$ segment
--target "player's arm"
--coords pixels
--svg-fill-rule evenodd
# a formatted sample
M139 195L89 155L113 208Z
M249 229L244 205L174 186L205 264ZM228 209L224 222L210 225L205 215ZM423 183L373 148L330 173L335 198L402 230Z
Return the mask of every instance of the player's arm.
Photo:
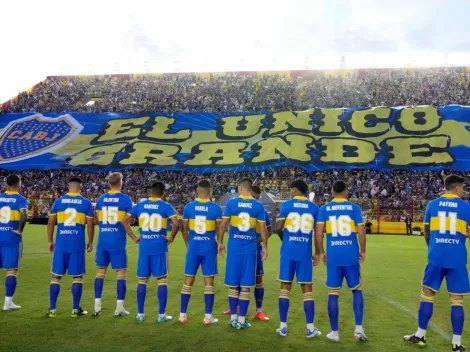
M319 265L320 259L321 257L324 264L326 262L326 258L324 248L324 240L325 218L326 218L325 214L325 210L322 206L318 213L318 217L316 223L314 235L314 240L315 252L313 260L313 265L315 266Z
M429 248L430 234L430 204L428 204L425 211L424 224L424 237L427 245Z
M360 260L362 264L365 260L366 252L366 233L364 224L358 224L357 226L357 230L360 248Z
M182 222L182 236L186 246L186 248L188 244L189 232L189 219L183 219Z
M20 215L19 226L17 232L20 235L22 235L24 229L27 221L27 209L23 208L24 209L20 209Z
M265 260L268 256L268 232L266 224L264 221L258 220L260 227L260 233L263 246L262 251L262 259Z
M224 216L218 225L217 239L218 247L218 252L221 256L225 254L224 236L225 232L230 220L230 217L227 217L224 213Z
M284 228L286 219L288 214L286 208L285 204L284 202L281 206L279 214L279 217L277 218L276 225L276 233L282 238Z
M132 214L128 213L125 217L121 222L125 230L127 235L131 238L137 238L133 232L131 226L131 225L134 220L134 218Z
M87 252L91 252L93 250L93 246L95 227L95 213L92 205L90 201L89 204L86 214L87 225L88 243L87 248Z
M54 231L57 219L57 215L55 214L50 214L49 216L47 228L47 234L49 247L49 251L51 254L54 250Z
M170 219L171 219L172 225L171 237L171 241L172 243L174 239L179 230L179 222L178 217L175 213L174 215L172 215Z

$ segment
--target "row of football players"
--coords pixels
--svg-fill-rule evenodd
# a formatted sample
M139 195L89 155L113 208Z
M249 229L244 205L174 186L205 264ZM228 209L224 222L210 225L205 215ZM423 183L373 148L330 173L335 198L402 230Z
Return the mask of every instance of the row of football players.
M100 234L96 253L97 275L95 279L95 316L100 314L104 275L109 265L117 272L117 302L116 315L129 315L123 306L126 290L126 234L139 245L137 301L138 310L137 321L143 322L147 280L153 275L158 281L159 314L156 322L162 323L172 319L166 314L168 259L168 246L174 239L179 227L175 211L169 204L161 200L165 188L160 182L152 183L150 198L133 206L130 197L121 193L122 177L121 173L112 173L108 179L111 190L100 197L94 211L90 202L80 195L81 180L73 177L69 184L69 193L55 201L51 210L48 227L49 249L53 254L49 317L56 317L56 304L62 276L67 273L72 276L73 318L87 313L80 308L83 275L85 271L85 247L90 253L93 249L94 225L98 222ZM366 241L360 208L347 200L347 185L342 181L335 181L332 190L333 200L320 209L305 197L307 186L303 180L296 180L291 185L292 199L282 204L275 231L283 236L281 251L279 277L281 285L279 304L280 327L275 331L282 336L287 336L287 315L289 308L289 295L295 275L302 288L307 327L306 337L310 338L322 334L313 326L315 307L312 291L312 258L314 267L322 261L327 265L328 311L332 330L326 337L339 342L338 315L338 297L344 278L353 293L353 306L356 323L354 337L362 342L367 340L362 325L364 306L360 277L360 263L365 260ZM250 288L255 287L258 319L267 320L261 309L263 296L262 279L262 261L268 256L268 215L262 204L254 198L259 198L259 189L253 187L250 179L242 179L238 187L239 197L228 201L223 214L220 207L210 201L211 188L209 181L201 181L197 186L198 198L184 207L182 235L187 247L184 284L181 293L180 323L187 323L186 313L195 276L200 266L205 280L204 298L206 311L203 324L212 324L218 321L212 314L214 299L214 277L217 273L217 255L225 255L224 235L228 225L229 233L225 283L229 288L230 327L244 329L251 327L246 318L250 297ZM466 266L465 237L470 219L470 206L459 198L463 193L464 178L453 175L445 179L446 195L428 205L425 217L427 242L429 246L429 262L425 270L417 333L405 337L405 341L424 346L427 325L432 315L433 298L445 277L451 294L452 310L451 318L454 332L452 351L466 351L460 342L463 325L463 296L470 291ZM7 270L5 310L20 308L11 301L15 289L21 237L25 222L27 201L18 194L20 179L14 175L7 179L8 191L0 197L0 216L3 220L0 235L2 267ZM139 220L140 237L135 236L130 225L135 218ZM324 231L326 235L328 260L323 247ZM172 222L171 235L167 234L168 221ZM316 252L312 257L312 243L314 236ZM53 238L56 222L57 232L55 244ZM88 235L88 244L85 244L85 231Z

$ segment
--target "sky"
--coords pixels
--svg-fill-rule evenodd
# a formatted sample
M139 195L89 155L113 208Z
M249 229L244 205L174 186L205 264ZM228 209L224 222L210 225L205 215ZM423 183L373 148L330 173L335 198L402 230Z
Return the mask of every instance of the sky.
M222 0L113 0L81 0L76 2L52 0L2 0L0 27L0 101L5 101L51 75L123 73L232 71L254 70L261 71L303 69L325 69L379 67L453 66L470 66L470 0L436 0L244 0L230 1Z

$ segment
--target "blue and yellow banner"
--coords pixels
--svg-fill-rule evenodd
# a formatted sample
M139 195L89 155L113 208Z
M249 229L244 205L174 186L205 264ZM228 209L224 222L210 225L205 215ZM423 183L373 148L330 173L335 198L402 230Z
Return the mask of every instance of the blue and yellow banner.
M199 172L263 170L277 166L297 165L312 171L335 168L406 169L436 170L450 168L463 171L470 170L470 107L452 105L439 108L427 106L389 108L385 107L346 109L332 109L314 108L304 111L289 111L274 113L204 113L86 114L82 113L44 114L33 113L7 114L0 117L0 168L13 170L38 169L78 169L95 172L134 168Z

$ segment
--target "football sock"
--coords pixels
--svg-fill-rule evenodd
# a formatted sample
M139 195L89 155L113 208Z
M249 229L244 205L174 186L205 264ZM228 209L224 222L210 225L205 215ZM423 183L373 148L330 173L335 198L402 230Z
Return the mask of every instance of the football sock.
M289 307L290 300L289 297L289 292L290 291L281 289L280 294L278 301L279 309L280 320L281 324L283 323L287 323L287 319Z
M215 296L214 287L212 286L206 286L205 289L204 293L205 309L206 317L207 315L211 316L213 311L214 301Z
M308 292L303 294L304 308L306 319L307 324L312 324L313 327L315 308L315 304L312 292Z
M73 309L77 311L80 307L80 303L82 295L83 287L83 278L81 277L74 277L73 280L72 287L71 292L72 290L73 302Z
M338 305L339 297L339 290L330 290L328 298L328 313L332 332L333 331L338 331L339 327L339 322L338 324L339 316L339 303Z
M147 280L139 280L139 282L137 286L137 298L138 314L144 314L144 308L147 290Z
M163 279L158 280L158 285L157 294L159 305L159 314L160 316L164 316L166 311L168 293L167 280L166 278L161 278Z
M264 290L263 283L259 283L258 285L257 283L254 291L254 295L256 304L257 312L261 312L264 296Z
M239 303L240 310L239 314L239 318L241 317L243 317L243 321L245 318L245 317L247 314L250 301L250 291L242 291L240 292ZM240 319L239 320L239 322L242 323L240 320Z
M104 283L104 274L97 273L95 279L94 284L94 288L95 298L100 298L101 300L102 294Z
M57 301L60 291L60 277L52 277L50 284L50 310L56 310L56 305Z
M452 343L461 346L461 336L463 331L464 321L464 316L463 299L455 299L451 298L451 321L453 330L453 334Z
M364 301L362 289L358 289L353 291L353 308L355 319L355 324L358 326L362 326L364 309Z
M235 316L235 320L237 317L237 313L236 315L237 309L237 307L239 303L239 293L238 288L235 288L231 287L233 288L229 288L228 299L229 307L232 314L231 315L233 321L233 316Z
M6 272L5 285L5 296L10 298L14 295L16 288L17 284L17 280L16 271L8 271Z
M421 293L421 300L418 313L418 329L415 335L420 338L425 336L428 324L433 314L434 296L429 296L422 292Z
M180 307L180 313L186 313L190 298L191 298L191 286L183 285L181 292Z
M126 281L126 276L124 275L118 275L117 278L116 288L117 300L119 300L121 301L125 300L127 288Z

